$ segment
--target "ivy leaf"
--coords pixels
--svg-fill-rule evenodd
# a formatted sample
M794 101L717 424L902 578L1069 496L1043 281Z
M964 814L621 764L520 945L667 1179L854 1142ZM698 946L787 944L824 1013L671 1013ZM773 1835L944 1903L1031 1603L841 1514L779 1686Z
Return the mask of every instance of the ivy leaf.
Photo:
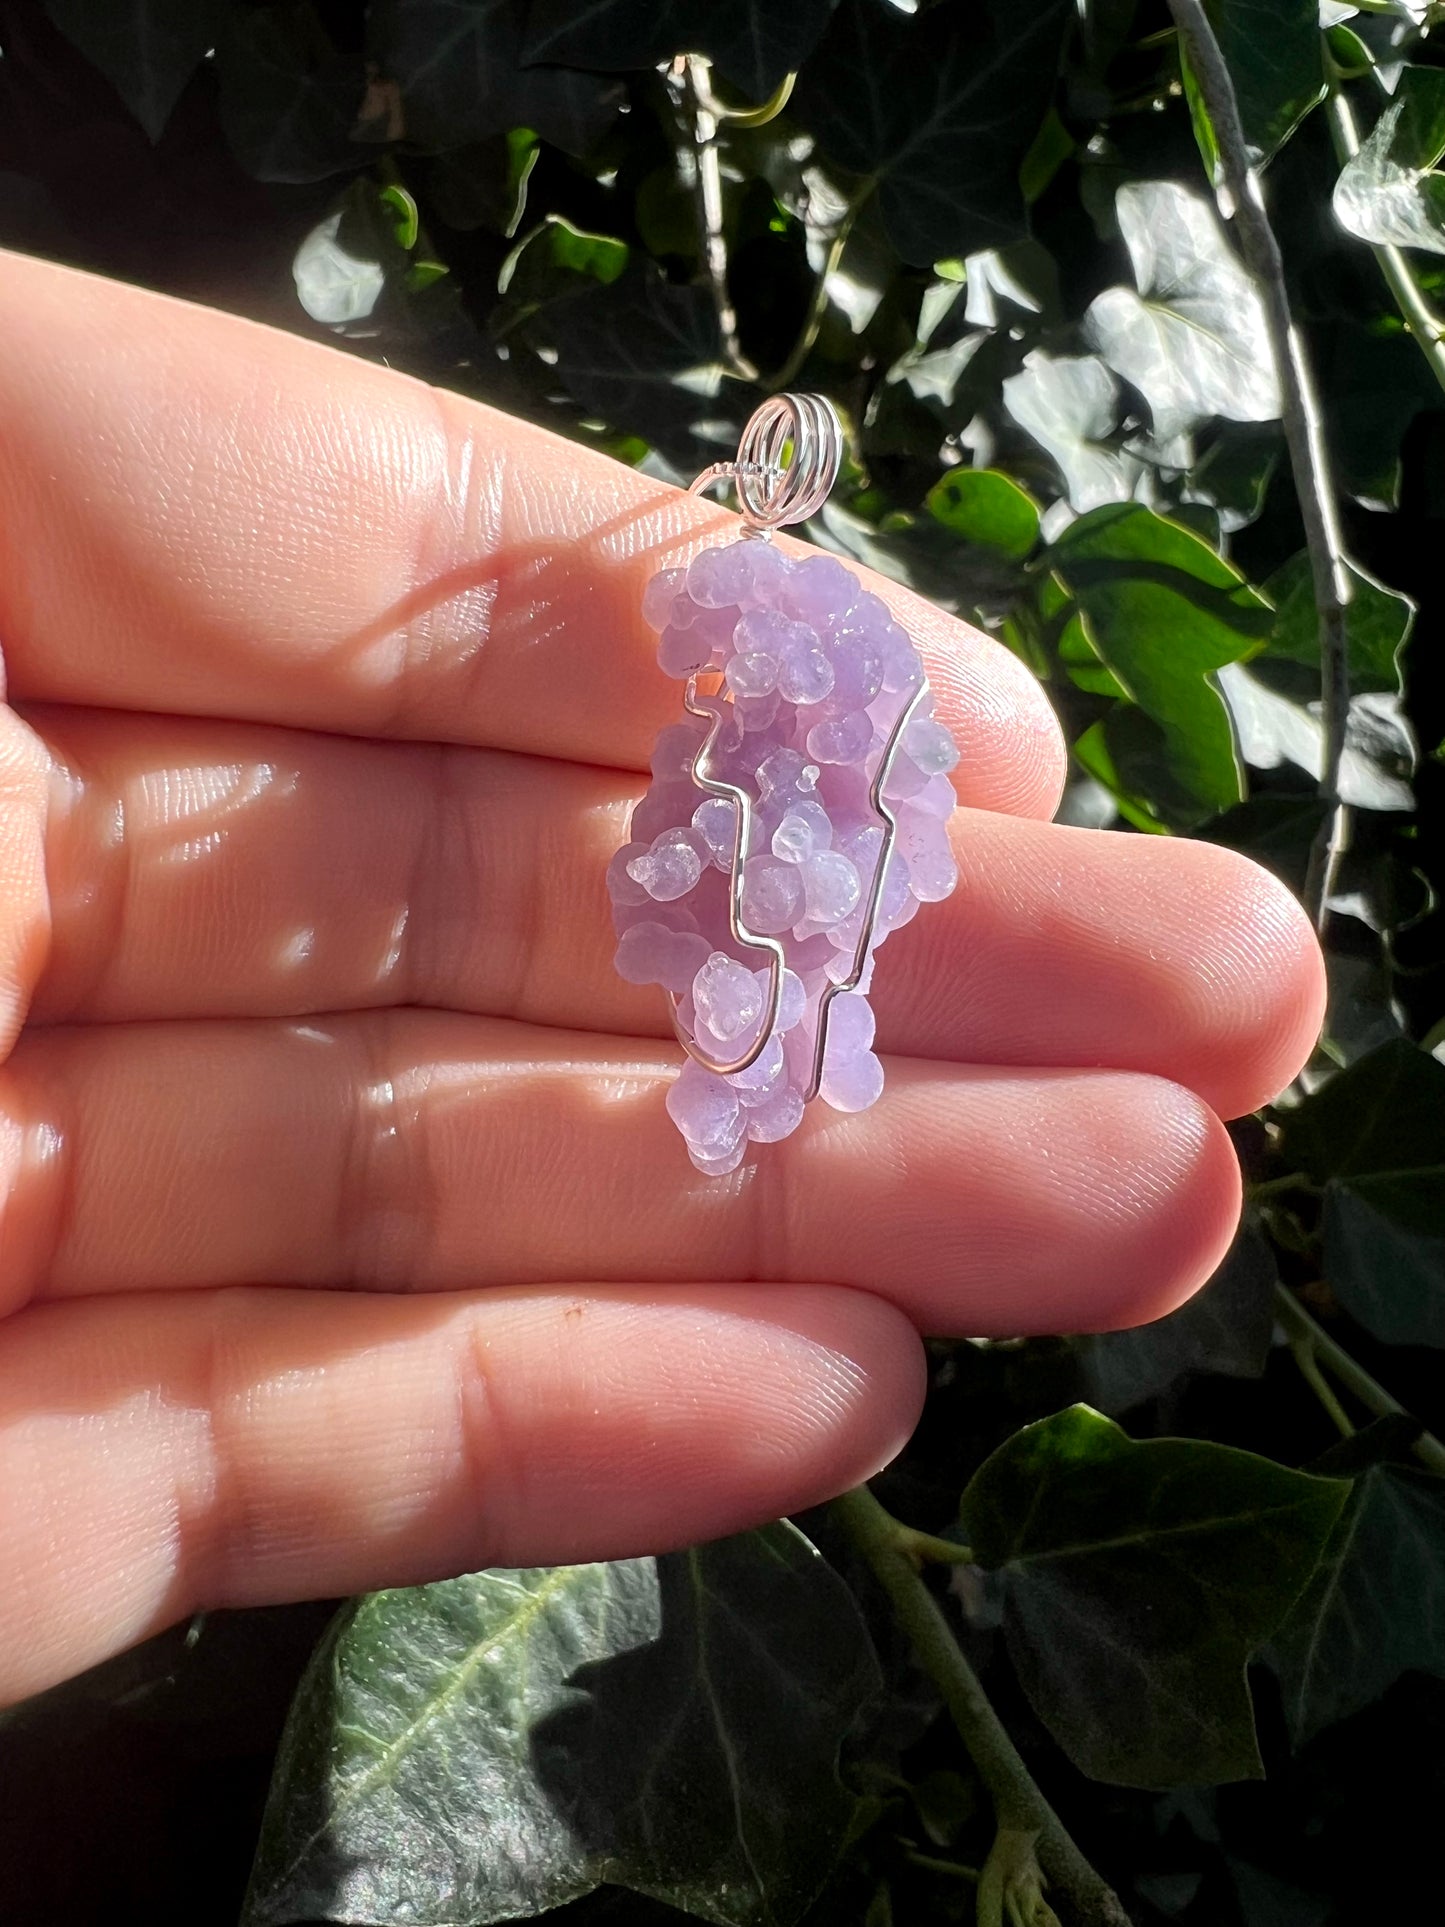
M1116 195L1115 214L1133 266L1138 291L1116 286L1095 298L1083 320L1084 337L1116 372L1138 388L1150 405L1156 437L1164 441L1213 416L1246 422L1274 420L1280 413L1280 394L1262 303L1254 282L1232 253L1212 208L1201 197L1170 181L1123 184Z
M532 0L523 55L524 60L559 62L606 72L649 68L687 51L709 56L725 79L751 99L762 102L776 90L788 73L800 68L825 31L837 0L794 0L782 7L774 0L733 0L721 7L713 0L582 0Z
M362 164L368 151L353 138L366 86L360 69L338 58L317 56L317 24L310 8L269 6L235 11L228 23L217 64L219 84L219 117L229 145L243 168L257 180L287 183L315 182Z
M1445 71L1411 66L1404 71L1395 94L1355 156L1346 163L1333 192L1334 215L1349 232L1372 244L1410 247L1445 253L1445 175L1434 171L1445 150Z
M1192 1373L1212 1373L1241 1378L1257 1378L1263 1373L1273 1331L1272 1294L1278 1271L1271 1249L1256 1226L1243 1227L1215 1276L1177 1311L1144 1327L1086 1337L1076 1347L1085 1398L1102 1412L1120 1413L1166 1392Z
M1242 780L1228 711L1212 677L1223 665L1252 652L1268 633L1271 613L1262 598L1199 536L1137 503L1100 508L1076 520L1057 540L1050 554L1057 576L1076 599L1088 635L1103 662L1134 701L1161 730L1174 793L1169 806L1197 821L1241 800Z
M1000 551L1004 555L1021 561L1037 544L1039 533L1039 506L1013 479L997 470L957 467L948 471L928 492L924 504L937 522L966 542Z
M1400 655L1412 629L1416 607L1407 596L1390 589L1354 565L1347 565L1354 594L1346 613L1350 682L1353 691L1400 691ZM1264 591L1277 610L1267 652L1270 657L1302 663L1317 673L1319 666L1318 624L1308 555L1302 551L1283 565L1267 582Z
M618 83L564 67L522 66L519 12L512 0L375 0L368 13L372 51L383 73L401 87L408 137L442 151L525 126L573 155L584 156L613 122L625 92Z
M79 0L44 0L45 14L111 83L153 142L158 140L180 95L215 39L224 16L223 0Z
M883 222L902 259L917 266L1007 243L1024 235L1026 211L1018 174L1053 94L1063 36L1072 10L1061 0L980 0L966 11L937 7L911 19L876 0L844 0L823 42L800 76L791 109L836 165L876 182Z
M1325 1275L1340 1303L1383 1343L1445 1346L1445 1065L1403 1039L1393 1039L1357 1061L1301 1104L1287 1119L1282 1149L1298 1168L1324 1186L1322 1230Z
M1286 1717L1296 1746L1380 1697L1404 1673L1415 1668L1445 1678L1445 1480L1400 1465L1375 1465L1358 1477L1311 1580L1270 1643L1269 1656L1280 1678Z
M1131 498L1145 470L1142 461L1109 441L1119 423L1119 386L1107 367L1096 356L1056 357L1039 348L1028 355L1021 370L1001 383L1006 412L1051 456L1062 474L1071 506L1080 513Z
M715 310L705 289L670 285L654 274L633 271L609 286L548 303L531 323L533 331L545 337L557 354L557 372L576 399L606 422L642 436L680 462L719 459L715 442L736 441L736 418L747 410L730 394L724 397L725 372L721 361Z
M1233 81L1250 156L1257 165L1270 160L1307 114L1324 99L1326 91L1318 0L1210 0L1211 21ZM1217 140L1188 58L1181 46L1183 78L1198 143L1213 182L1223 179Z
M976 1473L962 1500L961 1526L981 1565L1002 1575L1006 1640L1021 1682L1038 1715L1081 1772L1108 1783L1155 1789L1256 1777L1261 1773L1245 1670L1246 1661L1277 1627L1302 1590L1348 1495L1348 1483L1294 1471L1251 1454L1211 1443L1169 1439L1135 1443L1115 1424L1083 1405L1016 1432Z
M1318 781L1323 766L1324 750L1317 670L1308 672L1292 662L1263 660L1249 666L1239 662L1225 666L1218 675L1246 763L1259 770L1272 770L1288 762ZM1416 751L1398 697L1380 693L1364 693L1351 697L1339 777L1340 796L1353 808L1369 810L1409 810L1414 802L1410 782Z
M786 1927L809 1906L856 1819L859 1803L837 1777L840 1745L881 1682L876 1657L850 1591L797 1530L781 1524L682 1555L563 1568L492 1572L354 1601L334 1623L305 1677L282 1743L244 1920L247 1927L316 1919L416 1927L491 1923L548 1911L605 1883L627 1887L725 1927Z

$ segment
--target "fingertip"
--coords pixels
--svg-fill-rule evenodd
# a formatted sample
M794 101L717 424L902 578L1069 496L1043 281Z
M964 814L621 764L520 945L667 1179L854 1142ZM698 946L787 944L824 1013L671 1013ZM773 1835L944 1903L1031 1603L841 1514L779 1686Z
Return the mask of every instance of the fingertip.
M1217 846L1194 845L1195 851L1206 851L1217 878L1206 899L1218 909L1208 933L1226 994L1220 1005L1231 1013L1233 1033L1211 1062L1201 1062L1195 1085L1223 1117L1239 1117L1273 1100L1291 1082L1308 1059L1322 1030L1328 996L1323 952L1307 913L1292 892L1272 873L1238 852Z
M1122 1217L1112 1269L1090 1282L1087 1322L1074 1328L1107 1331L1144 1325L1179 1308L1215 1273L1236 1234L1242 1207L1242 1177L1233 1144L1215 1111L1194 1092L1160 1077L1130 1077L1133 1142L1120 1161L1133 1166L1121 1172L1116 1192Z

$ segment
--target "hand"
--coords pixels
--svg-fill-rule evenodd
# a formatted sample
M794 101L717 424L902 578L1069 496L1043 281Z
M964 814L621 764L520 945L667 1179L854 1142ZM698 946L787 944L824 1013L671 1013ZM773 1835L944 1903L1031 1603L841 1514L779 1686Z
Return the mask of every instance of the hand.
M0 285L0 624L12 700L0 737L0 1620L0 1699L29 1693L192 1610L407 1583L470 1568L634 1554L724 1533L818 1500L872 1473L905 1441L923 1390L918 1332L983 1334L1125 1326L1168 1311L1211 1272L1235 1228L1240 1182L1221 1118L1256 1107L1296 1072L1320 1023L1322 970L1306 921L1272 879L1221 847L1050 827L1065 755L1042 696L1008 652L896 589L875 583L919 640L962 755L955 840L961 887L887 945L877 983L889 1090L865 1116L818 1115L730 1181L697 1177L662 1107L678 1054L658 995L617 980L603 874L676 691L654 668L638 605L649 573L727 525L722 512L543 433L335 352L141 292L7 256Z

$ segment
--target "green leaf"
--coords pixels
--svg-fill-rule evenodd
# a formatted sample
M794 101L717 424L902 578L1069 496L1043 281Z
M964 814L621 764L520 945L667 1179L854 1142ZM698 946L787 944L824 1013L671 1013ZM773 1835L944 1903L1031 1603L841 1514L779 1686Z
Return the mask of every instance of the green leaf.
M493 1572L366 1598L343 1610L308 1671L282 1744L245 1916L245 1927L315 1919L428 1927L464 1921L471 1927L547 1911L605 1882L633 1889L724 1927L786 1927L809 1906L855 1822L860 1804L838 1778L839 1747L881 1682L873 1649L849 1590L796 1529L780 1525L680 1555L565 1568Z
M1167 440L1214 416L1242 422L1269 421L1280 415L1280 393L1263 308L1256 286L1225 240L1213 209L1203 198L1168 180L1121 185L1115 203L1117 220L1132 263L1138 291L1118 286L1097 296L1083 319L1084 338L1116 372L1137 387L1149 404L1157 438Z
M510 238L516 233L526 209L527 187L539 153L536 136L528 129L513 129L509 134L448 151L435 158L427 182L430 206L437 221L462 232L483 228Z
M1251 158L1257 165L1268 161L1326 94L1318 0L1209 0L1211 20L1233 82ZM1181 49L1184 84L1200 148L1213 181L1222 180L1217 143L1189 61Z
M1173 796L1158 798L1177 813L1197 820L1240 801L1243 785L1227 708L1211 675L1222 666L1251 652L1268 632L1271 613L1262 598L1202 538L1137 503L1095 509L1065 529L1050 553L1055 572L1074 597L1099 656L1132 698L1162 731Z
M1021 1682L1040 1718L1080 1770L1097 1780L1149 1789L1227 1781L1261 1774L1244 1666L1300 1595L1349 1492L1347 1483L1294 1471L1248 1453L1210 1443L1169 1439L1135 1443L1116 1425L1083 1405L1015 1433L976 1473L962 1499L961 1526L980 1563L1003 1576L1005 1636Z
M443 151L526 126L573 155L584 156L613 123L625 92L618 83L565 67L522 66L519 9L509 0L374 0L368 15L372 52L382 71L401 87L408 138Z
M1264 772L1290 763L1318 782L1324 759L1318 673L1294 662L1263 657L1253 664L1227 664L1218 675L1246 763ZM1410 780L1415 760L1415 748L1397 696L1369 692L1352 696L1347 717L1345 745L1339 772L1339 795L1353 808L1368 810L1409 810L1413 802Z
M1394 1040L1330 1080L1286 1116L1281 1151L1291 1164L1318 1182L1445 1164L1445 1068L1427 1053L1402 1040Z
M949 469L925 496L925 505L937 521L966 542L995 549L1015 559L1024 559L1037 544L1039 532L1039 508L1025 490L1001 471L960 467Z
M729 433L731 395L724 397L725 372L720 357L715 310L705 288L672 286L654 274L632 271L607 287L548 303L536 317L532 330L545 337L557 354L557 373L578 401L609 425L636 433L683 462L719 459L721 450L700 444L695 429L725 438Z
M531 0L523 59L562 63L609 72L648 68L687 52L709 55L723 77L751 100L761 103L808 57L824 33L837 0L790 0L785 7L772 0L665 0Z
M1357 567L1347 565L1354 596L1346 612L1351 690L1398 691L1401 687L1400 656L1414 623L1415 606L1407 596L1390 589ZM1265 584L1265 593L1275 606L1276 614L1267 652L1270 657L1303 663L1318 673L1320 659L1317 617L1308 555L1302 551L1283 565Z
M1070 8L1061 0L979 0L967 9L933 8L912 19L876 0L844 0L826 37L801 74L791 110L838 166L876 182L883 222L902 259L917 266L1010 242L1025 232L1025 203L1018 176L1053 93Z
M1281 1151L1298 1168L1324 1186L1322 1234L1325 1277L1342 1305L1383 1343L1445 1346L1445 1064L1402 1039L1393 1039L1357 1061L1297 1107L1287 1118Z
M1445 1481L1412 1469L1386 1464L1372 1467L1355 1480L1354 1489L1329 1538L1315 1574L1270 1643L1269 1657L1280 1677L1286 1716L1296 1745L1374 1701L1412 1668L1445 1678Z
M1076 1346L1085 1398L1102 1412L1117 1414L1167 1392L1188 1374L1207 1373L1254 1379L1263 1373L1273 1331L1272 1291L1278 1274L1273 1252L1257 1228L1245 1226L1214 1277L1177 1311L1142 1328L1101 1334L1083 1339Z
M581 291L589 282L610 285L625 271L629 256L628 244L616 238L587 233L559 215L551 214L517 244L504 262L498 276L498 291L509 296L509 306L520 313L530 312L540 304Z
M1347 230L1367 242L1445 252L1445 174L1434 171L1445 152L1445 71L1436 68L1406 67L1394 95L1356 155L1345 164L1333 193L1334 215Z
M363 164L370 152L352 136L362 108L365 84L360 68L337 57L319 56L316 50L321 31L310 7L272 6L237 10L229 18L218 61L220 122L232 151L243 168L257 180L287 183L312 183Z
M1051 456L1062 474L1070 505L1081 513L1130 498L1144 473L1144 464L1111 440L1119 424L1119 386L1107 367L1096 356L1056 357L1039 348L1028 355L1021 370L1001 383L1006 412Z
M1390 1344L1416 1344L1445 1348L1445 1161L1417 1169L1336 1180L1327 1188L1322 1221L1324 1272L1339 1302L1381 1341Z
M71 0L44 0L45 13L112 85L153 142L158 140L180 95L215 39L224 15L222 0Z

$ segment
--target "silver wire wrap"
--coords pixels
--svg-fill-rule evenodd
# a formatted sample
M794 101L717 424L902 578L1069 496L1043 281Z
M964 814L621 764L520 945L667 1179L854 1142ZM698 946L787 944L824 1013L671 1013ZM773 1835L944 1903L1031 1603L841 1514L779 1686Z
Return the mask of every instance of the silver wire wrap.
M736 461L713 464L693 481L689 492L697 493L723 478L735 481L746 533L768 539L775 528L808 519L821 508L836 481L845 447L841 422L831 402L819 395L783 394L767 399L745 424ZM735 804L734 846L729 892L729 928L739 947L768 955L769 987L753 1044L735 1060L716 1060L700 1047L679 1021L679 998L667 993L675 1033L689 1056L715 1075L730 1077L756 1064L772 1035L780 1004L786 954L779 938L752 931L742 915L743 870L751 848L755 818L751 797L742 788L713 774L708 765L728 713L723 690L701 698L697 672L688 678L683 705L692 715L711 719L711 725L690 766L693 784L707 794L727 798ZM812 1102L821 1086L831 1005L837 996L858 988L871 951L886 877L896 841L898 822L884 795L906 727L930 689L925 676L895 719L870 787L870 804L883 825L882 840L849 975L825 985L820 995L812 1065L804 1102ZM793 456L785 468L781 459L790 441Z
M832 403L826 397L804 394L783 394L768 398L749 419L742 433L736 460L713 464L690 484L689 492L697 493L719 480L730 479L735 483L746 532L765 535L780 527L805 521L821 509L837 479L845 444L841 421ZM792 460L784 468L782 458L789 442L792 446Z

